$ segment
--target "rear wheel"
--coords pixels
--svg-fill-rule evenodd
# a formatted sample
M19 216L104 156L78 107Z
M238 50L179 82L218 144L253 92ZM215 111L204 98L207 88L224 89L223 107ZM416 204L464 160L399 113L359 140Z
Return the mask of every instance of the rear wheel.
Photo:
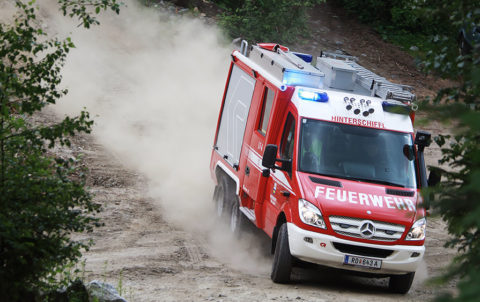
M402 294L406 294L409 290L412 284L414 277L415 274L416 273L412 272L404 275L393 275L390 277L389 284L389 290L392 292Z
M273 282L278 283L286 283L290 282L290 278L292 269L292 256L290 253L288 238L287 224L285 223L280 227L275 247L274 258L272 266L271 278Z
M228 203L228 187L226 179L224 177L220 177L218 186L217 187L215 191L214 198L216 216L221 219L225 219L227 215Z

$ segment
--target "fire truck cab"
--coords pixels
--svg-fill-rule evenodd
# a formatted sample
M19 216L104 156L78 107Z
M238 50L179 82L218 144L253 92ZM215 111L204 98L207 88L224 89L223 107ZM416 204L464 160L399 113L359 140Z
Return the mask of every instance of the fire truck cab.
M415 99L410 87L392 83L358 64L356 58L332 53L323 53L315 60L311 55L293 52L286 47L271 42L250 46L243 40L240 51L234 51L219 115L210 166L211 175L216 185L214 196L217 216L227 218L231 231L238 234L242 225L250 221L272 238L272 252L274 256L271 277L274 282L289 283L292 267L299 261L364 273L370 276L390 277L389 286L393 292L406 293L410 288L417 268L424 255L426 220L420 190L428 185L423 152L430 141L430 133L413 130Z

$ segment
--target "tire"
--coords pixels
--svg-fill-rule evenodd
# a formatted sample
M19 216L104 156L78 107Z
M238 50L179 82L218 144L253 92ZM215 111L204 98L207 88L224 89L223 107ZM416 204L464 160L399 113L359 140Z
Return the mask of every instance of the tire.
M287 224L285 223L280 226L277 238L275 247L274 258L272 266L271 278L273 282L278 283L289 283L292 270L292 263L293 261L289 246L288 237Z
M225 220L228 215L227 216L229 202L228 197L228 187L226 179L224 177L220 177L219 182L215 190L214 197L213 199L215 204L215 213L217 218L221 220Z
M239 207L239 203L234 201L230 210L230 221L229 225L231 233L236 237L240 237L245 227L246 219L245 215L242 213Z
M389 284L389 290L394 293L402 294L406 294L409 291L413 281L415 273L413 272L403 275L393 275L390 277Z

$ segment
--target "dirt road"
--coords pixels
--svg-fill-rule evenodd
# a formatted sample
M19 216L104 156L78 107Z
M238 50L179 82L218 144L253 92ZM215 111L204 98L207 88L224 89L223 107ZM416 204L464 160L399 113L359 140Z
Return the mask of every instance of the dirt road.
M429 277L439 274L440 269L447 264L455 252L442 248L446 237L445 225L437 218L429 219L426 257L409 293L403 296L387 293L385 279L364 279L322 269L297 269L294 273L295 283L288 285L278 285L270 281L269 239L260 232L253 232L239 241L231 239L224 227L211 219L213 211L210 199L214 187L208 176L208 164L212 138L227 69L230 46L218 38L217 30L201 21L148 12L129 2L129 7L122 10L121 18L107 16L100 27L86 33L74 31L73 36L78 48L69 59L64 74L66 84L70 89L69 97L53 109L47 111L39 118L50 121L86 106L96 120L94 135L77 137L71 149L57 149L58 154L76 156L83 154L85 163L90 169L88 184L104 210L100 215L105 225L91 234L80 235L79 239L94 239L96 243L85 255L87 280L105 280L118 287L129 301L415 301L423 301L435 296L436 291L422 283ZM415 71L412 59L395 47L385 43L375 34L328 6L314 10L311 24L313 37L299 46L300 50L340 49L346 53L358 56L363 64L376 67L377 72L394 80L419 87L419 95L429 94L439 84ZM45 27L59 34L71 31L71 22L57 17L52 9L44 8ZM432 164L439 153L438 149L431 149L428 161Z
M155 201L147 195L146 179L140 175L124 168L119 160L92 137L78 137L73 146L73 155L85 154L85 163L90 169L89 185L96 196L95 200L103 205L104 209L100 216L106 225L82 237L95 239L96 245L85 255L87 280L106 280L118 288L121 282L125 297L130 301L424 301L434 297L436 290L424 284L427 278L438 275L441 267L448 263L454 253L442 247L446 238L445 225L437 217L429 220L426 246L427 250L424 263L418 272L411 290L407 295L389 294L387 288L387 279L371 279L351 276L322 268L298 269L294 271L294 283L287 285L273 284L269 277L271 261L269 254L269 238L259 232L250 233L239 242L228 237L228 230L219 230L216 234L222 242L217 242L212 234L187 231L165 220Z

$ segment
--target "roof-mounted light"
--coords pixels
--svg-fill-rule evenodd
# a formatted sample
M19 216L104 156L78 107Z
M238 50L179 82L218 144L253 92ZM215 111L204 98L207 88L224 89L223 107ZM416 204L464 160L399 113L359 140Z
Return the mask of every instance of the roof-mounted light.
M317 92L301 89L299 89L298 94L301 99L310 101L321 102L328 102L328 100L329 98L327 93L325 92Z
M308 63L311 63L313 59L313 56L309 54L295 52L291 52L295 55L300 58L304 61Z

